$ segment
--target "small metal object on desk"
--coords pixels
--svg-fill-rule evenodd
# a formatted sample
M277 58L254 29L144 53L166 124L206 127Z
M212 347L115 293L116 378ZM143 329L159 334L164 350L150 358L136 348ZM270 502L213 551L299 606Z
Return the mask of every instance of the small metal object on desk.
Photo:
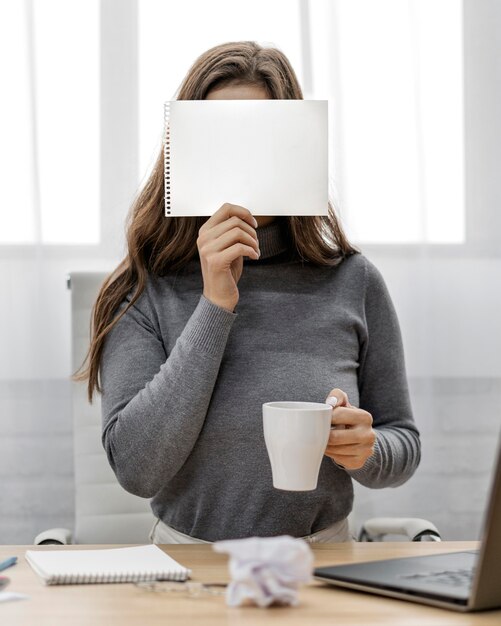
M162 581L144 581L134 583L137 588L151 592L170 593L183 593L191 597L195 597L211 595L214 596L225 596L227 583L205 583L186 581L188 582Z

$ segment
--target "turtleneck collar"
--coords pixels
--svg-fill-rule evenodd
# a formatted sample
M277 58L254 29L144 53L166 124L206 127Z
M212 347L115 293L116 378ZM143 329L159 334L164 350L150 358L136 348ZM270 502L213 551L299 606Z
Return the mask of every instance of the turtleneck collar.
M273 222L256 229L261 255L257 260L244 256L244 260L248 261L259 262L259 260L275 256L289 249L289 245L285 231L283 218L276 217Z

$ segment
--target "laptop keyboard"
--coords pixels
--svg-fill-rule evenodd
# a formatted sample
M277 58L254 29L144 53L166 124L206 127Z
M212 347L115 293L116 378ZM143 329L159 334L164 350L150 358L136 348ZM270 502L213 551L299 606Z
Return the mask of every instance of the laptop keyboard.
M466 587L470 586L474 575L474 568L470 569L463 569L447 570L425 573L402 575L400 578L433 584L442 584L457 587Z

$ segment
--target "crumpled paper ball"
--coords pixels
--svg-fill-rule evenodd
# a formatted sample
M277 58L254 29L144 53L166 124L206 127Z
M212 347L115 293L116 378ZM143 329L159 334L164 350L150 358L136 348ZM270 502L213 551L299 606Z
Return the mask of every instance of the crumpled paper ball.
M231 580L226 593L226 601L229 606L240 606L248 599L260 607L267 607L273 604L288 605L298 605L298 589L300 585L311 581L314 561L312 552L306 541L285 535L276 537L254 537L214 542L213 548L216 552L229 554L229 569Z

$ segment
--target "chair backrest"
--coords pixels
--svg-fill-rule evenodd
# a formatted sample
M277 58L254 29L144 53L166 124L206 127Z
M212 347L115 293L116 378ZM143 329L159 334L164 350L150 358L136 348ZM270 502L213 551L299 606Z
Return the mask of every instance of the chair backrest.
M154 521L148 499L140 498L125 491L118 482L108 462L101 440L101 407L99 393L95 398L92 405L87 400L85 384L72 382L72 397L74 436L75 501L75 521L74 542L79 543L145 543L149 542L148 535ZM88 349L91 310L106 273L90 272L71 272L68 278L68 286L71 291L72 367L74 372L82 364Z

